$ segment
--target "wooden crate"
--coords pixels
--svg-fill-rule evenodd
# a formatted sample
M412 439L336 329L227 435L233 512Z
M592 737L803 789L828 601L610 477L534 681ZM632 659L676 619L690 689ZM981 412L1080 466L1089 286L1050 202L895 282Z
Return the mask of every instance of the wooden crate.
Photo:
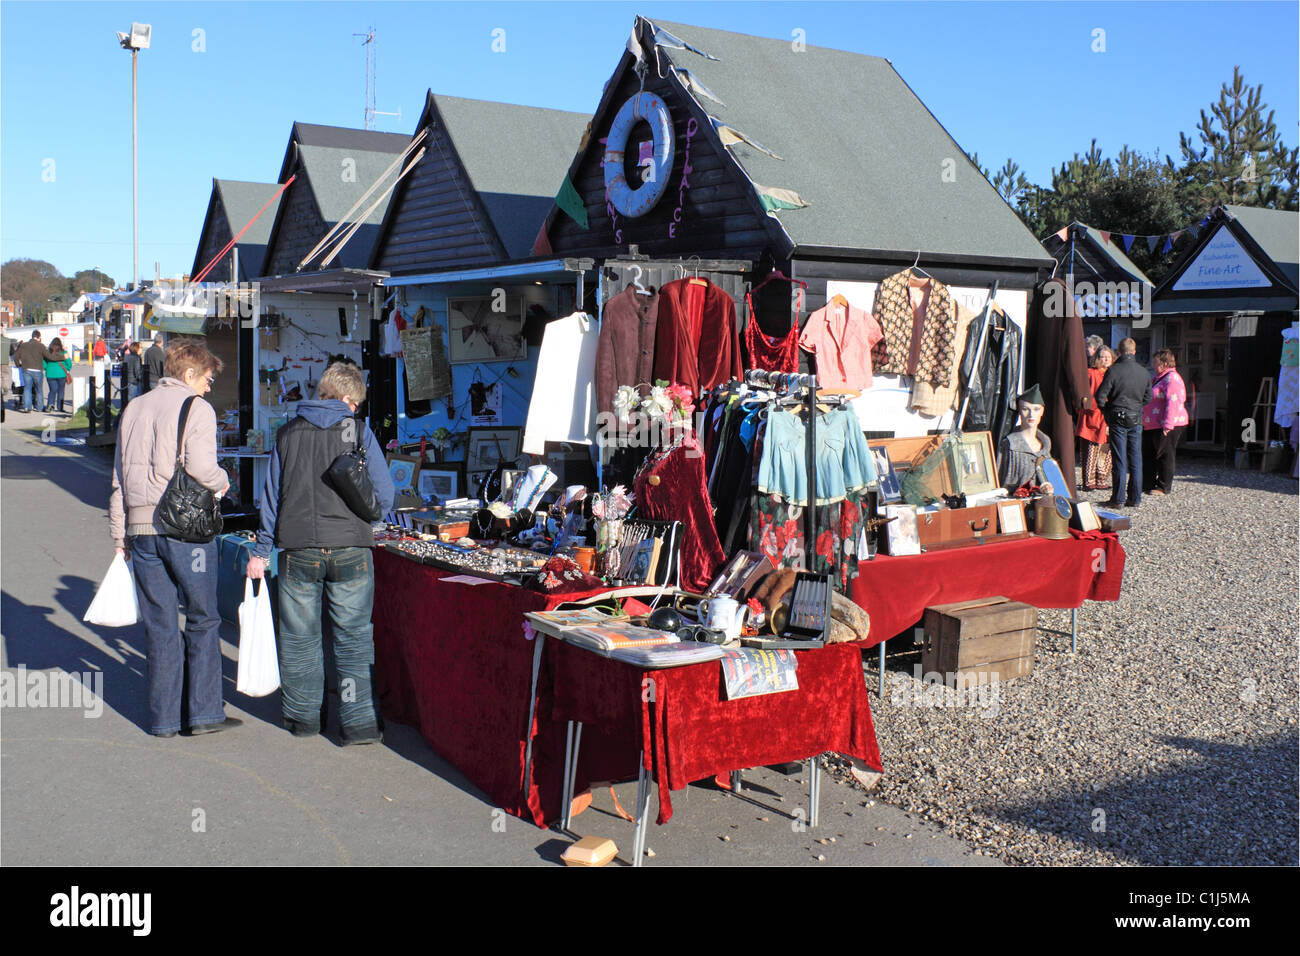
M923 671L964 677L996 674L1001 682L1032 674L1037 634L1037 608L999 596L930 607L926 609L923 616L924 642L922 656Z

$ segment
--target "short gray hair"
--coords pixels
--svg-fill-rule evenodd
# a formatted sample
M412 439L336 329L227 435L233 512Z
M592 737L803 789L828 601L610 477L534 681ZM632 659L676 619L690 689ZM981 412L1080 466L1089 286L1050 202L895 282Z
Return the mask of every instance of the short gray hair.
M365 400L366 387L362 371L355 363L348 361L340 361L329 365L321 377L317 391L318 398L325 400L332 399L341 399L346 395L359 405Z

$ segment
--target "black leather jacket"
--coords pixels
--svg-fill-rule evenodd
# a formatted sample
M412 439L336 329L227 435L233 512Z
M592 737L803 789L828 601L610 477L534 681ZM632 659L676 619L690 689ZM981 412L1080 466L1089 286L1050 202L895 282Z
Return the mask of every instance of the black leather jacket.
M1096 392L1096 406L1102 410L1109 425L1121 427L1141 427L1143 407L1152 400L1151 377L1145 368L1137 363L1133 355L1121 355L1117 361L1108 369ZM1119 417L1125 417L1125 421L1119 421Z
M975 355L985 314L981 313L969 326L961 370L961 381L969 396L966 414L961 427L966 431L991 431L994 447L998 446L1015 424L1018 377L1021 363L1022 338L1018 326L1007 318L990 313L992 319L980 358L978 371L975 367ZM999 322L1005 323L1005 329L994 328Z

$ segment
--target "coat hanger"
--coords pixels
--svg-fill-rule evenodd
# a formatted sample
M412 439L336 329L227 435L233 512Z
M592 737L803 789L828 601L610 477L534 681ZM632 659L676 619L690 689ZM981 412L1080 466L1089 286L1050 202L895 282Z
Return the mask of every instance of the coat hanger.
M635 264L630 267L635 271L635 275L633 279L633 285L637 293L647 296L653 294L652 290L648 289L641 283L641 279L643 272L641 266Z
M840 307L846 309L850 307L848 300L841 294L838 293L831 297L830 303L831 305Z
M915 261L908 271L918 273L928 279L932 279L933 277L923 269L919 268L919 261L921 254L920 250L918 250Z
M699 274L701 261L700 256L696 255L691 257L688 261L693 261L695 264L692 273L692 278L689 280L691 285L707 286L709 282L705 279L700 279Z
M752 294L756 292L772 281L779 280L787 282L799 289L798 296L794 311L793 324L797 325L802 311L805 292L808 285L805 281L793 279L777 269L773 268L765 278L756 286L746 292L746 303L751 317L755 315L752 303Z

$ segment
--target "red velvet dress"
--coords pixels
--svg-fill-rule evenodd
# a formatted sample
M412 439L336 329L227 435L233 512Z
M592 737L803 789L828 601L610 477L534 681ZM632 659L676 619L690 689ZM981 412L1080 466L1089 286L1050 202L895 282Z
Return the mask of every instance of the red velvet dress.
M706 485L703 451L694 438L687 438L663 458L647 464L637 475L634 484L634 495L639 516L650 520L682 522L684 532L681 555L681 587L700 594L708 586L726 559L718 537ZM651 476L658 478L658 484L650 483Z

